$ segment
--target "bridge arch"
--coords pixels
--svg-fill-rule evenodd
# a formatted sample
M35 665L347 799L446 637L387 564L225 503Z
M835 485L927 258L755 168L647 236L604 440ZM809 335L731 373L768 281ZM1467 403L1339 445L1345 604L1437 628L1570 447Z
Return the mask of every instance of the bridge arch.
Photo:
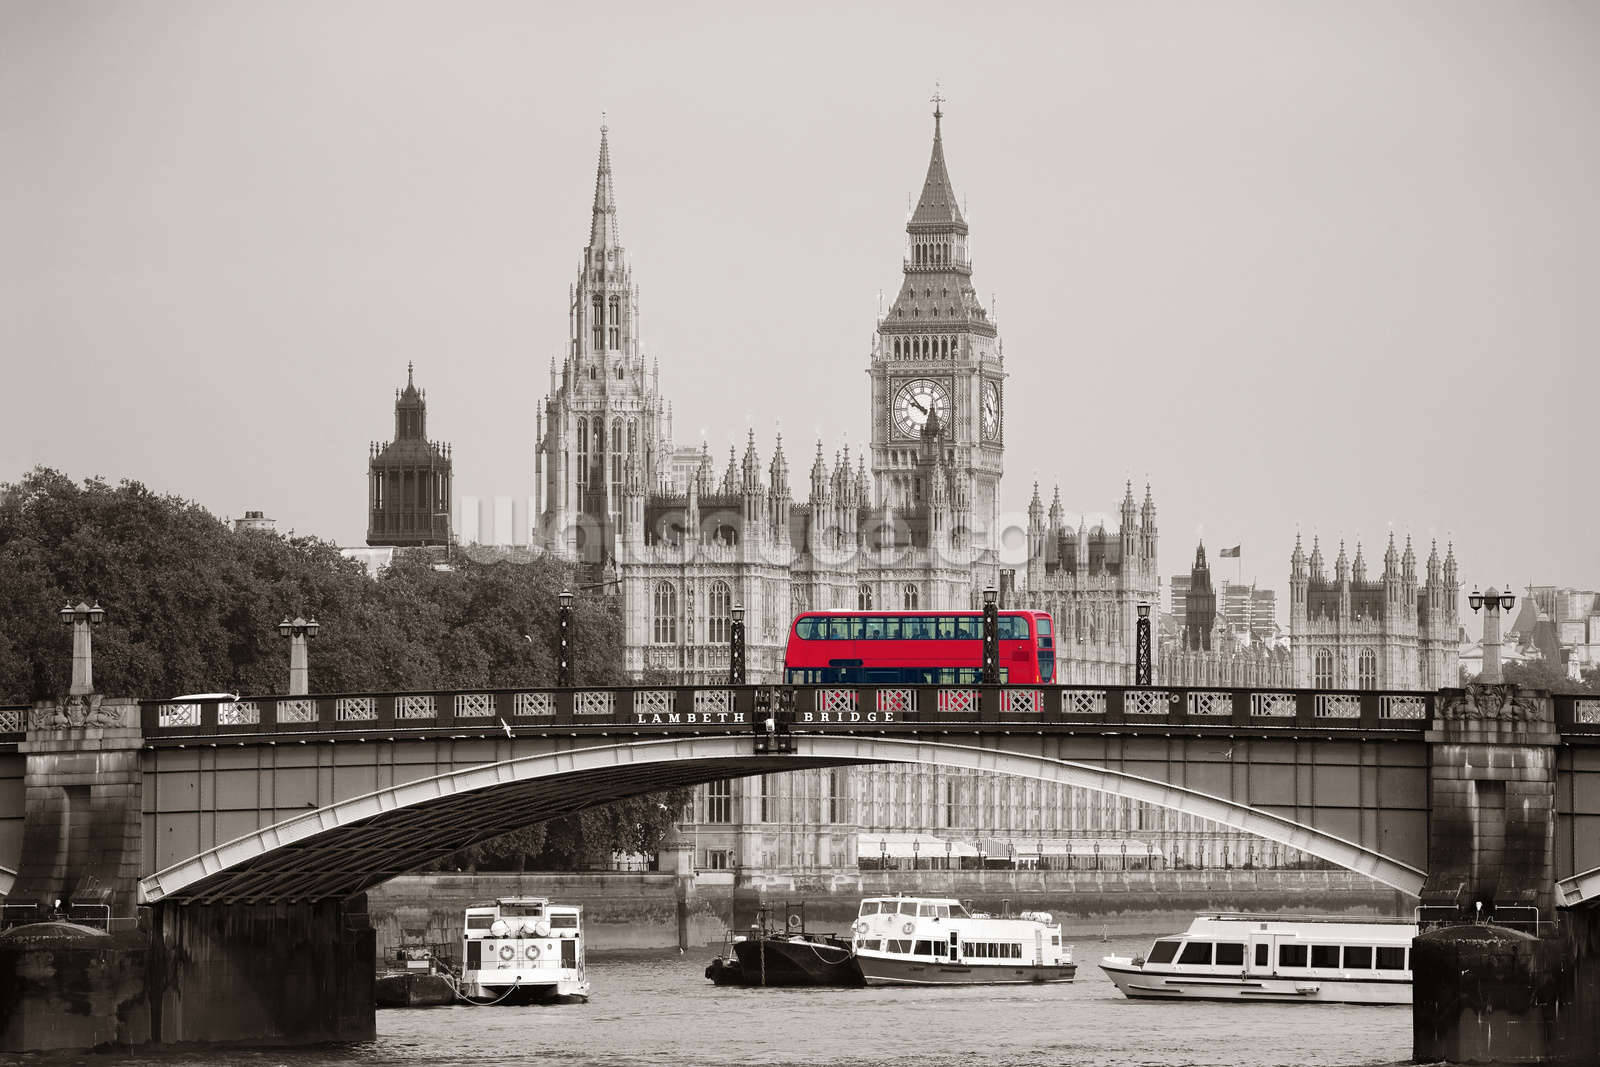
M347 897L440 856L528 824L638 794L726 778L817 767L885 763L923 764L1013 775L1090 789L1180 811L1298 849L1414 896L1420 892L1425 872L1351 841L1286 818L1186 788L1088 764L948 742L851 735L795 735L792 755L754 755L748 736L721 735L674 738L570 749L474 766L385 788L299 815L231 840L141 879L140 903L175 902L322 900Z

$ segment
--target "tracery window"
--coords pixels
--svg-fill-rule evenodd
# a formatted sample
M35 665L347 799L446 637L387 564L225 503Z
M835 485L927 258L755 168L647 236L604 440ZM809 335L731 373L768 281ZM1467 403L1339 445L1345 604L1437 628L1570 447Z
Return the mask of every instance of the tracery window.
M1323 647L1315 651L1314 657L1313 686L1317 688L1331 688L1334 684L1334 659L1332 651Z
M863 583L858 586L858 610L870 610L873 606L873 601L872 590L870 585Z
M1377 658L1373 649L1365 648L1360 651L1358 658L1357 688L1370 690L1378 688L1377 671Z
M653 639L655 644L677 644L678 636L678 609L676 588L671 582L661 581L656 586L654 594L654 606Z
M919 607L919 592L917 586L913 584L907 583L903 588L903 610L917 610Z
M620 346L620 305L618 296L611 296L609 302L608 339L608 347L612 350L617 350Z
M597 351L601 349L603 340L604 310L603 298L599 295L595 295L592 299L592 315L591 330L592 348Z
M712 644L726 644L731 638L731 591L727 583L719 580L712 582L707 592L707 641Z

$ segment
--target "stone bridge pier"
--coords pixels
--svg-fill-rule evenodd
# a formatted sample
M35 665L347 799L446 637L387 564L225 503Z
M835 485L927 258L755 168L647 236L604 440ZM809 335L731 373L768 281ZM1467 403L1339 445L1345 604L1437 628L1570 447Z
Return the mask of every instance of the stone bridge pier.
M1480 684L1445 692L1427 739L1430 743L1429 872L1421 894L1419 914L1423 927L1413 946L1413 1059L1419 1062L1484 1063L1592 1063L1600 1042L1592 999L1583 1005L1573 966L1580 940L1593 940L1593 933L1576 930L1585 918L1572 912L1555 922L1556 754L1560 744L1550 694L1506 684Z
M33 707L20 751L25 757L22 861L6 903L37 920L0 933L0 1049L11 1052L171 1043L307 1044L371 1039L375 1032L375 936L366 916L365 896L314 904L137 904L143 854L143 779L139 761L142 739L138 702L90 695Z

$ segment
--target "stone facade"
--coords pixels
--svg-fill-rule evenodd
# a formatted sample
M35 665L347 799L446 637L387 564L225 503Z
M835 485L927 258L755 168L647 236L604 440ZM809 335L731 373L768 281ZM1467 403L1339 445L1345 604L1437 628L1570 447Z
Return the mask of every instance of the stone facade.
M1306 688L1339 689L1435 690L1457 681L1459 581L1452 545L1441 564L1435 543L1426 562L1426 578L1419 586L1415 555L1408 536L1402 557L1391 533L1380 578L1369 582L1360 544L1351 563L1341 542L1332 580L1326 577L1320 543L1315 539L1308 558L1298 537L1291 559L1290 637L1295 686Z

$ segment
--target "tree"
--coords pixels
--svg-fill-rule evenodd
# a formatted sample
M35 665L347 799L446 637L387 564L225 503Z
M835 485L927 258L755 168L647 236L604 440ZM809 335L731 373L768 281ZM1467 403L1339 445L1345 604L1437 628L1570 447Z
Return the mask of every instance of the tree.
M157 494L137 482L90 479L80 484L51 469L36 468L14 484L0 485L0 704L59 698L70 684L71 636L56 617L63 602L99 601L108 618L94 633L96 689L146 699L215 691L282 693L288 672L288 644L276 631L283 617L316 617L321 625L310 663L316 693L553 686L556 682L557 594L564 588L578 590L573 609L576 683L583 685L624 684L623 632L617 597L586 590L573 565L543 557L525 563L454 561L442 568L433 554L402 552L375 578L330 542L257 530L237 531L189 500ZM681 791L629 799L559 821L525 827L459 853L458 861L520 866L533 856L576 864L617 851L655 851L688 794Z

